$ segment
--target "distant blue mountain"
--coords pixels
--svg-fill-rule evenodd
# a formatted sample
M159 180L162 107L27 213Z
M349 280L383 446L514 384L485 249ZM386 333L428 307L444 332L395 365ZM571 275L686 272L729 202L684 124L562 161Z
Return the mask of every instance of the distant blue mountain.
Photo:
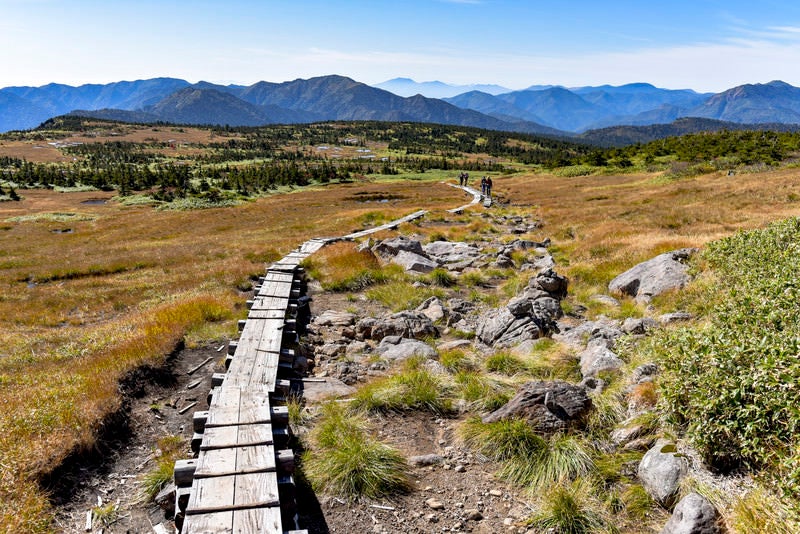
M341 76L332 75L280 83L262 81L249 86L214 84L205 81L192 84L182 79L166 78L73 86L54 83L39 87L8 87L0 90L0 131L32 128L51 117L81 110L82 114L122 120L174 122L188 124L227 124L232 126L341 120L413 121L470 126L491 129L555 135L569 135L593 129L622 125L643 126L669 123L684 117L704 118L744 124L800 124L800 89L780 81L739 86L717 94L703 94L688 90L667 90L645 83L567 88L560 86L537 86L519 91L491 92L472 89L444 99L431 98L417 94L406 97ZM389 81L417 87L424 85L405 79ZM455 88L439 82L426 82L430 88ZM502 90L499 86L490 86L491 91Z
M417 82L408 78L395 78L375 85L373 86L391 92L399 96L408 97L419 94L431 98L437 98L441 99L458 95L467 92L474 91L478 91L494 95L511 91L509 89L498 85L488 84L454 85L444 83L439 81Z

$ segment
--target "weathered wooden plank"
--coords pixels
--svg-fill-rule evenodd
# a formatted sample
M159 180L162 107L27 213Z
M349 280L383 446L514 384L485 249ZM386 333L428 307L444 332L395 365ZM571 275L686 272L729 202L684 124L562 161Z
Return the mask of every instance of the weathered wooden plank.
M280 508L271 507L212 513L187 517L184 523L184 534L225 534L229 533L240 534L258 533L263 534L283 534Z
M251 312L255 310L287 310L289 307L289 297L265 296L258 296L253 300L253 304L251 308Z
M282 521L280 508L276 507L242 510L234 512L234 533L268 533L283 534Z
M248 320L252 319L259 320L266 320L275 319L284 320L286 313L286 308L280 309L260 309L262 308L255 309L251 309L248 315ZM286 302L288 306L288 298Z
M265 281L281 282L286 283L290 283L294 282L295 278L294 273L289 273L281 271L267 271L265 277Z
M263 386L269 386L270 390L274 388L277 380L277 373L278 367L271 356L269 360L263 358L256 358L246 370L243 366L233 369L229 374L226 383L235 386L244 387L252 385Z
M227 477L219 477L211 479L194 479L192 486L192 491L186 511L186 515L201 513L205 510L208 511L217 511L232 510L234 502L234 497L236 476L229 476Z
M184 534L233 534L234 515L233 511L220 512L186 516L183 523L183 527L181 531Z
M224 427L214 427L207 429L203 435L203 440L200 446L200 450L207 450L219 448L229 448L239 446L248 446L273 444L272 424L264 424L262 425L240 425Z
M192 487L192 495L186 510L186 516L204 513L265 507L279 506L278 487L276 474L272 472L230 475L210 478L195 478Z
M275 471L276 467L275 451L273 445L239 446L233 448L205 450L201 452L198 458L198 464L194 474L194 478L203 478Z
M221 426L252 424L264 424L271 423L271 411L268 405L266 406L218 407L210 410L206 424L206 428Z

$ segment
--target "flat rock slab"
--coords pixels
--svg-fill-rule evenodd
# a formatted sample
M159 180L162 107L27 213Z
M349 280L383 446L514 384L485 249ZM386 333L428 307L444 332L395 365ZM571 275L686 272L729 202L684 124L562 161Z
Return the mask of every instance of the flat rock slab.
M350 386L336 378L328 377L323 381L316 381L302 382L303 396L307 401L313 403L320 402L326 399L338 398L351 396L356 392L356 388Z
M690 280L686 263L697 250L692 248L685 248L662 254L638 265L614 278L609 284L609 291L612 293L630 296L642 301L648 302L651 298L671 290L683 288Z

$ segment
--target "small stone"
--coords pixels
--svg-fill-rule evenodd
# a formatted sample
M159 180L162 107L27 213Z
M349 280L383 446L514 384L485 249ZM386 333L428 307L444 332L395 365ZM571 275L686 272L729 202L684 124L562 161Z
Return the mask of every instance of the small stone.
M443 467L445 470L449 470L453 467L449 464L444 464Z
M490 495L498 497L502 496L502 491L495 489L491 489L489 492Z
M506 517L503 521L504 526L509 526L507 527L513 526L514 522L514 519L510 517Z
M432 509L436 510L440 510L444 508L444 504L440 501L434 498L431 498L425 501L426 505Z
M475 509L467 509L469 510L465 510L466 518L467 520L478 521L483 519L483 515L482 514L479 510Z
M426 486L423 491L427 491L426 492L434 490L432 486Z
M463 508L464 507L464 503L460 502L456 502L458 503L455 503L455 507L459 508Z
M425 519L429 522L434 523L438 522L438 518L436 515L436 514L431 513L427 515L426 514Z
M460 464L459 464L455 466L454 471L460 473L465 472L466 469L464 465Z

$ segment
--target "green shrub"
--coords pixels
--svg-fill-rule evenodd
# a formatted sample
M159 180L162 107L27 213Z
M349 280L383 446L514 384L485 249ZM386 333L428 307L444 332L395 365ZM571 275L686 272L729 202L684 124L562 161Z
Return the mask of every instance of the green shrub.
M705 324L660 332L639 349L662 365L661 400L669 415L669 421L682 429L713 466L727 468L743 465L767 470L794 499L800 494L800 468L798 462L784 461L796 447L800 424L798 388L789 386L800 382L800 308L797 304L800 296L800 219L794 218L770 225L767 229L744 232L710 244L701 258L714 272L718 282L698 297L714 303Z

